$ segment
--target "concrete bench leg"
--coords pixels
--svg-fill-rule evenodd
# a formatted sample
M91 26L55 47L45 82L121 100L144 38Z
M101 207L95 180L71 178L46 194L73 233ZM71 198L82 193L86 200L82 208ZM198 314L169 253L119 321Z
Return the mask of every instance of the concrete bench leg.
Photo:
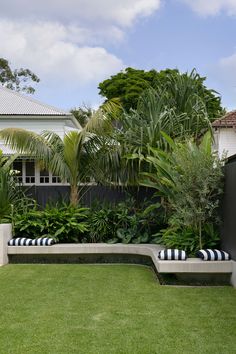
M8 242L12 237L12 225L10 224L0 224L0 266L3 265L8 264L8 251L7 253Z

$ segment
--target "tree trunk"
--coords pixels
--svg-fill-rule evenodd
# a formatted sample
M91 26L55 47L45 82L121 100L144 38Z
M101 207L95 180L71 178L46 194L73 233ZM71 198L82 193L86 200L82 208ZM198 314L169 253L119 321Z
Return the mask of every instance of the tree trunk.
M77 206L78 202L78 195L79 197L78 190L78 186L76 185L71 185L70 196L70 204L75 207Z

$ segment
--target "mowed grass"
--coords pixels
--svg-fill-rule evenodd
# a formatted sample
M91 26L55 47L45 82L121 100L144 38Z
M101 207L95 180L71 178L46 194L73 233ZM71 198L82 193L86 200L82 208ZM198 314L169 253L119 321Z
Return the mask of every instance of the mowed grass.
M173 354L184 353L188 354L197 353L231 354L236 353L236 291L230 287L208 287L204 288L170 287L160 286L153 271L146 267L131 265L8 265L0 269L0 354L48 353L53 354L70 354L74 353L93 354L137 354Z

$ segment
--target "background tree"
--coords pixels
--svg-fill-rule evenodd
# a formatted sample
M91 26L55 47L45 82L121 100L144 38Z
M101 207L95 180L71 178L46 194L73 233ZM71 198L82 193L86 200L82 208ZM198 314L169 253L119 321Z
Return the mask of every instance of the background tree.
M160 92L165 91L169 91L171 96L172 89L174 89L173 85L173 81L189 79L189 85L188 90L190 89L198 95L205 103L208 116L211 121L223 115L224 111L221 105L221 99L218 93L212 89L208 89L205 85L206 78L201 76L194 70L190 73L181 73L176 69L168 69L159 71L153 70L147 71L130 68L126 68L125 70L119 73L100 83L98 87L100 91L98 93L107 100L114 98L119 98L122 105L125 111L129 112L130 109L136 109L140 95L148 88L153 88ZM182 101L184 102L185 98L182 94Z
M4 58L0 58L0 84L3 86L16 91L22 91L27 93L32 94L36 91L32 85L31 87L31 83L37 83L41 80L37 77L38 76L28 69L24 69L22 68L13 70L10 66L9 62L5 59Z

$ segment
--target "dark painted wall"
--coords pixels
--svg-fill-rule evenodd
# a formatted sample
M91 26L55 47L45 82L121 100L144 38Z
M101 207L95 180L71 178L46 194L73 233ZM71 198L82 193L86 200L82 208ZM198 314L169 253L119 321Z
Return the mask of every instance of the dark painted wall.
M232 159L225 167L225 188L222 209L222 216L223 220L221 237L221 241L222 249L229 252L234 260L236 260L236 160Z
M153 194L153 190L148 189L143 187L137 188L135 187L123 189L124 188L113 188L97 185L99 186L91 186L88 188L82 188L80 191L81 200L83 204L87 206L91 206L94 201L104 202L117 203L126 199L127 197L127 193L132 196L138 201L143 201L145 198L150 199ZM36 199L39 205L43 207L48 203L54 204L56 201L60 202L69 200L70 187L66 186L32 186L26 193Z

